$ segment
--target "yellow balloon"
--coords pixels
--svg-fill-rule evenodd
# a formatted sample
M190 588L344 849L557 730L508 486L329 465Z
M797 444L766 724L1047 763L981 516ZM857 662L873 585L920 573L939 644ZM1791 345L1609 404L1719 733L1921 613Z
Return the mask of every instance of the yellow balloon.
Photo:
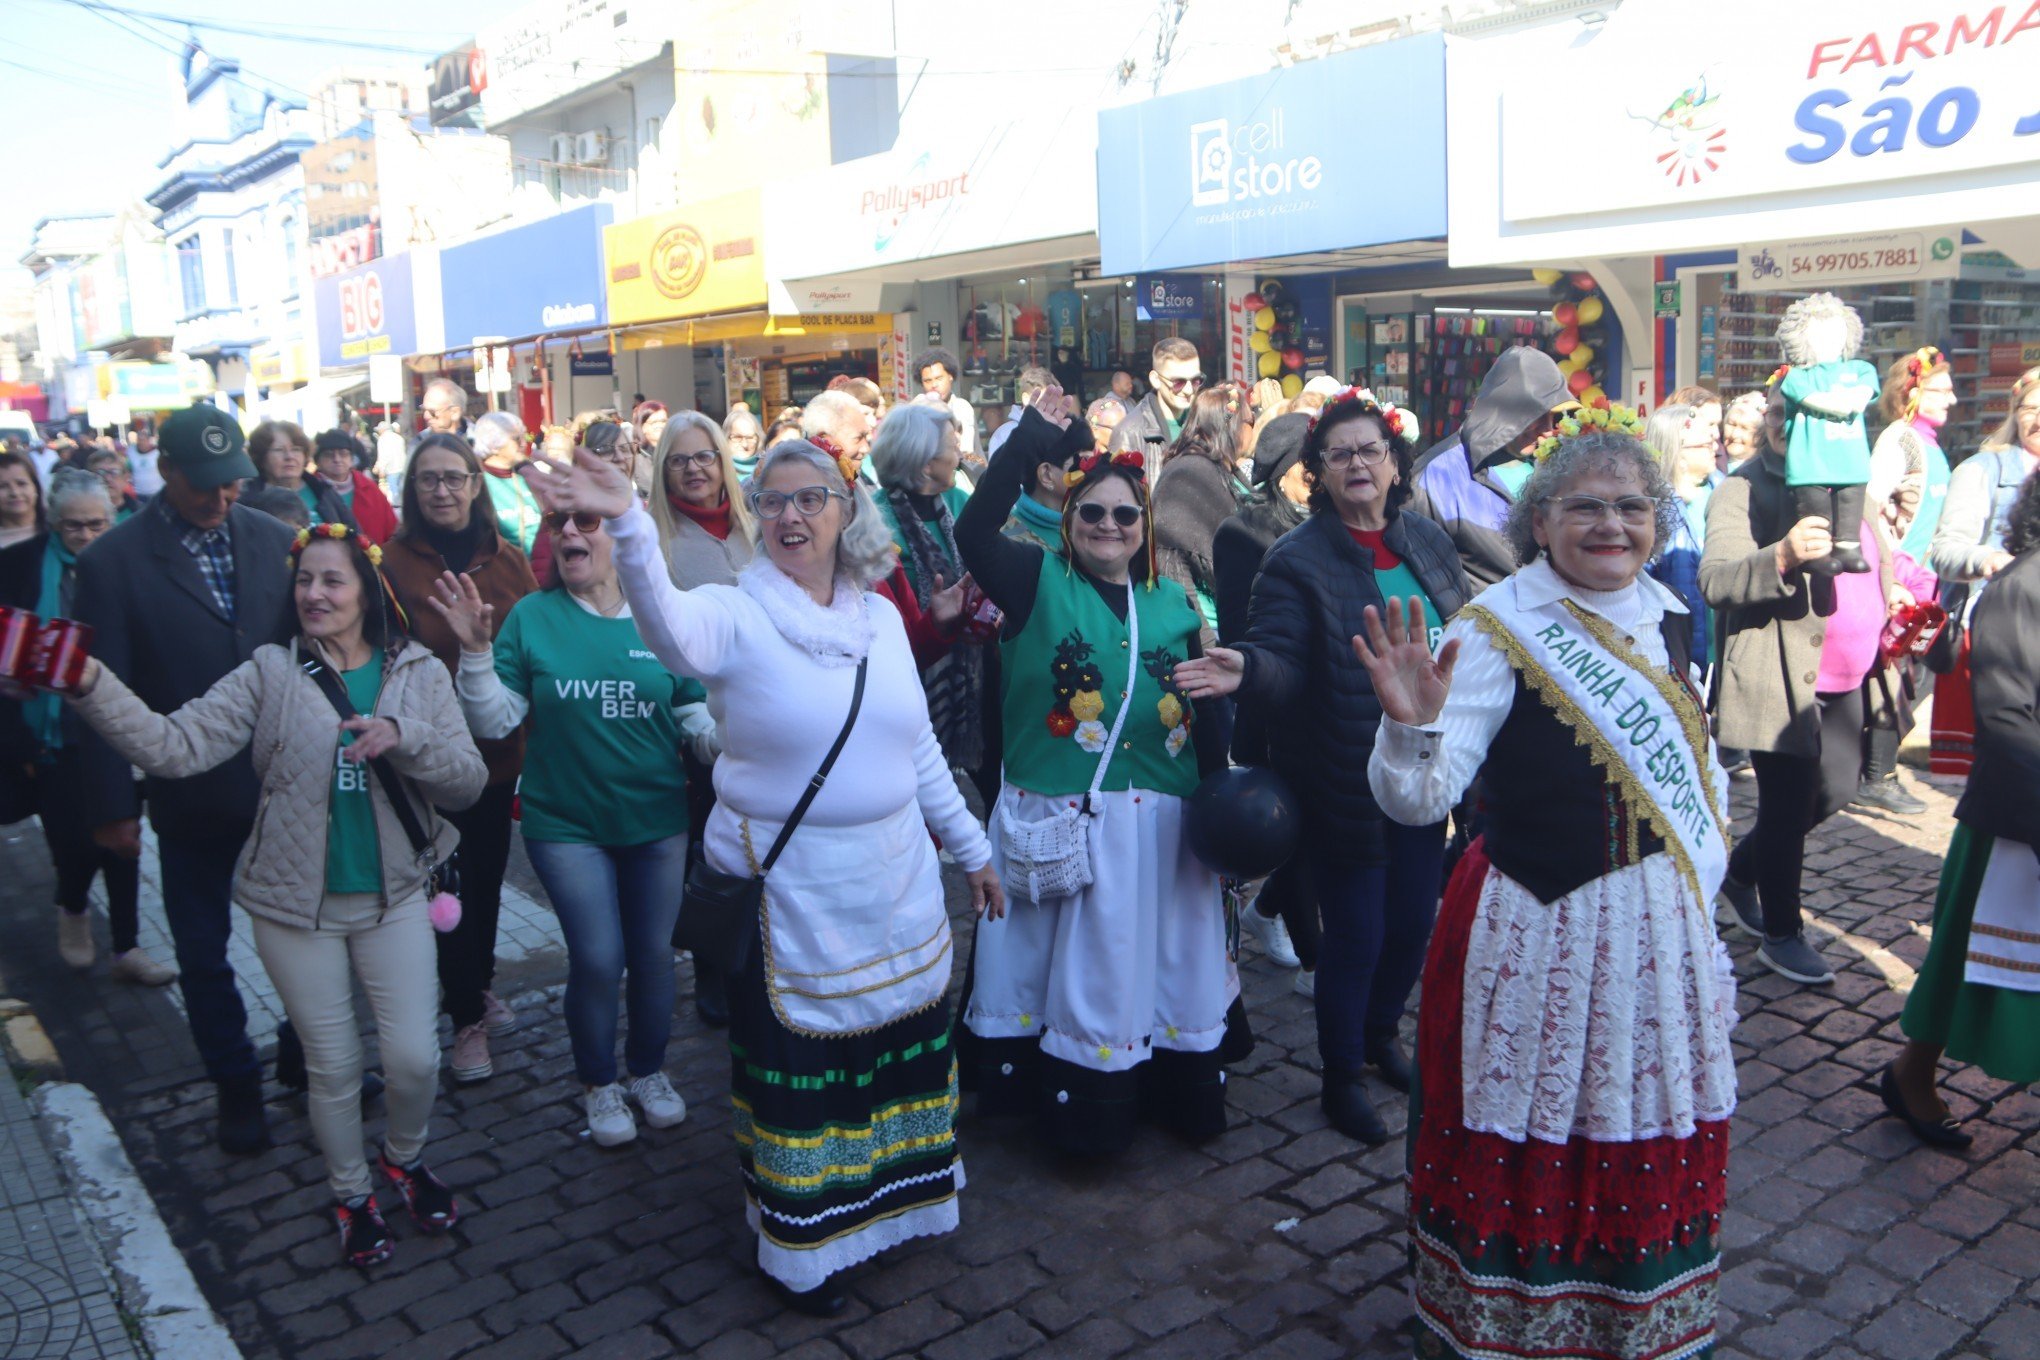
M1282 371L1281 354L1271 351L1258 354L1256 364L1258 375L1265 378L1277 377Z
M1250 349L1257 354L1268 353L1274 346L1269 332L1256 329L1250 333L1248 344Z
M1584 405L1593 406L1607 397L1603 387L1597 385L1589 387L1578 396L1578 400Z
M1558 361L1557 366L1561 374L1568 377L1580 366L1575 356L1568 356Z
M1281 380L1281 388L1286 399L1293 399L1302 392L1304 384L1300 375L1296 373L1291 373L1284 376Z
M1605 305L1600 297L1590 296L1579 302L1577 306L1578 325L1586 326L1593 325L1601 320L1605 313Z
M1584 344L1576 346L1571 357L1575 370L1590 367L1597 353L1591 346Z
M1561 270L1545 267L1532 269L1533 279L1540 285L1548 286L1559 281L1564 276Z
M1272 330L1276 322L1276 314L1273 308L1269 306L1263 306L1254 313L1253 323L1256 330L1264 332Z

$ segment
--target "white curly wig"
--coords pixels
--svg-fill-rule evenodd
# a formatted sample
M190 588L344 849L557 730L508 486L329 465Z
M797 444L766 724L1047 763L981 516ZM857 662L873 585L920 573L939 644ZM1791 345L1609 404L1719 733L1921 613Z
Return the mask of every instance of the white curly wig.
M1777 338L1785 361L1794 366L1812 365L1820 361L1807 344L1807 330L1815 323L1839 318L1845 321L1846 335L1842 359L1855 359L1860 353L1864 338L1864 325L1857 311L1832 293L1817 293L1794 302L1787 309L1777 331Z

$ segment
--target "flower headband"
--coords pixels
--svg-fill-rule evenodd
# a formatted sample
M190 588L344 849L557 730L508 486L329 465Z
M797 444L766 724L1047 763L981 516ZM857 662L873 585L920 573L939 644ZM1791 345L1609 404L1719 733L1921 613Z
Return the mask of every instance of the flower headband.
M1555 432L1539 441L1530 455L1533 460L1541 463L1559 449L1566 440L1590 433L1611 433L1640 438L1645 425L1634 408L1612 403L1608 408L1586 407L1569 412L1559 422Z
M1113 468L1129 472L1136 487L1136 499L1142 514L1143 541L1142 550L1146 567L1146 588L1154 589L1159 576L1152 504L1146 481L1144 456L1139 450L1128 448L1112 454L1094 451L1080 456L1073 467L1065 473L1064 482L1068 491L1060 518L1062 552L1066 565L1076 562L1070 527L1077 510L1077 488Z
M1314 431L1321 420L1332 413L1335 407L1356 401L1364 413L1377 415L1391 434L1413 445L1418 438L1420 427L1415 415L1407 409L1381 402L1368 388L1346 386L1330 396L1321 408L1308 416L1309 428Z
M1906 361L1906 372L1910 381L1904 404L1903 418L1910 421L1918 414L1922 386L1927 376L1945 362L1942 352L1935 346L1929 345L1916 350Z
M307 547L317 538L336 540L352 540L355 546L361 549L371 565L379 570L382 564L382 549L363 535L340 522L330 522L314 527L307 527L298 531L289 550L288 560L294 565Z
M1140 451L1129 448L1114 454L1094 452L1080 456L1074 466L1065 473L1065 486L1072 488L1109 466L1123 468L1132 473L1135 479L1145 485L1145 457Z
M807 437L807 441L827 454L834 460L839 471L846 481L854 485L859 475L860 470L856 462L848 457L837 442L829 435L820 432Z
M1775 387L1792 369L1792 364L1782 364L1765 379L1765 387Z

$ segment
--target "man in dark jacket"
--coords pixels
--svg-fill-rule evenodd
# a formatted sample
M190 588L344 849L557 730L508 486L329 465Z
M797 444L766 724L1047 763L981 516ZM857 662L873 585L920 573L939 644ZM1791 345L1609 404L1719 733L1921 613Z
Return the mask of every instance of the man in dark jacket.
M164 491L142 512L108 532L77 560L76 616L95 629L94 654L156 711L166 713L197 697L276 636L292 600L287 556L293 534L284 524L235 504L241 480L255 474L238 423L216 407L198 406L169 416L159 433ZM211 772L183 780L146 780L144 791L157 837L164 906L177 954L188 1021L208 1074L218 1087L221 1146L232 1152L252 1152L268 1145L259 1067L246 1031L246 1014L227 955L234 865L253 824L258 789L250 755L245 752ZM133 858L140 854L138 809L130 766L94 737L85 748L86 808L98 843Z
M1205 380L1197 347L1188 340L1170 336L1157 342L1152 350L1151 391L1114 430L1109 449L1114 453L1130 448L1149 455L1149 478L1157 476L1159 448L1173 444L1180 433L1182 422Z
M1517 346L1495 359L1458 433L1426 451L1416 462L1410 509L1444 528L1453 540L1476 591L1514 574L1517 564L1503 527L1516 494L1533 468L1526 455L1554 426L1559 414L1579 408L1555 362L1538 349Z

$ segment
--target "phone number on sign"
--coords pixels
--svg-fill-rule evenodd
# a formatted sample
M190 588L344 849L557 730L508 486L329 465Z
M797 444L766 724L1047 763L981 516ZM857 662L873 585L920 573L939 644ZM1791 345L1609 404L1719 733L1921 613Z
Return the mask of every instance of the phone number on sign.
M1875 270L1918 268L1921 262L1919 248L1902 248L1792 256L1792 270L1795 277Z

